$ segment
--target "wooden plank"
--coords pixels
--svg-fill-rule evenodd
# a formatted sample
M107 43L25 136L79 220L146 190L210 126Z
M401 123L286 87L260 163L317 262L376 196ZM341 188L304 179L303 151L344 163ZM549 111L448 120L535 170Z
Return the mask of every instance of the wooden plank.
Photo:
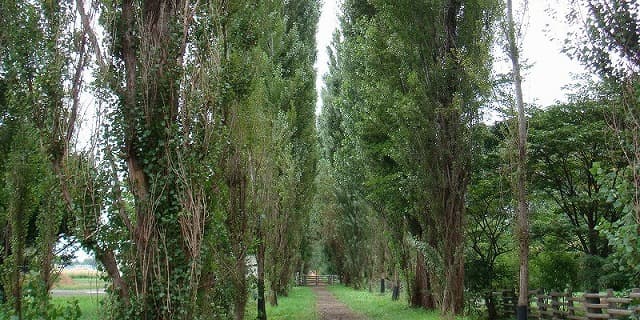
M608 314L615 315L621 315L628 316L633 314L634 312L633 310L623 309L608 309L607 312Z
M582 316L573 315L569 315L568 314L567 319L576 320L589 320L586 317Z
M605 313L603 314L590 313L586 313L585 317L586 316L589 319L609 319L610 317L610 315Z
M606 294L594 293L587 293L583 294L583 297L588 298L597 298L606 297Z
M609 297L605 299L606 304L607 303L622 303L626 304L631 302L634 300L630 298L621 298L613 297Z
M640 299L640 292L632 292L629 297L633 299Z
M583 305L586 308L600 309L604 309L608 308L609 305L606 303L590 303L584 302Z

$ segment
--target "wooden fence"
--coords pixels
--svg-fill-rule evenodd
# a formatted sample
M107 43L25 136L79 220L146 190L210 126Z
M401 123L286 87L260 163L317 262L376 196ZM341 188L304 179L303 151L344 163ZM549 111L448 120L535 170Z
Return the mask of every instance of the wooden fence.
M305 275L298 278L297 281L298 285L303 286L312 286L329 285L336 284L340 283L339 277L336 275Z
M529 319L564 319L581 320L604 319L640 319L640 288L635 288L629 294L622 296L616 296L611 288L604 293L587 293L576 295L569 292L551 292L546 294L539 290L529 291ZM514 318L517 302L517 297L513 291L504 290L497 292L493 292L491 296L492 301L486 301L488 308L494 307L494 313L499 318Z

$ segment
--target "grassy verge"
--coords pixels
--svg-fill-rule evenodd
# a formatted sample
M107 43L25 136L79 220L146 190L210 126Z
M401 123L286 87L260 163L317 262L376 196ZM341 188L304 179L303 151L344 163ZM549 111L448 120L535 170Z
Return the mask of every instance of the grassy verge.
M267 317L269 320L280 319L307 319L312 320L317 319L315 300L315 295L309 287L293 287L290 291L288 297L280 297L278 300L279 305L276 307L271 307L267 301ZM253 298L250 298L246 310L245 319L256 319L257 315L256 307L257 303Z
M78 300L78 305L81 311L80 320L86 320L99 319L99 314L100 302L104 297L101 295L81 295L77 296L55 296L51 298L52 303L56 305L66 306L69 303L75 300Z
M404 298L397 301L392 301L390 294L381 295L377 293L371 293L365 290L356 290L339 285L329 287L329 290L338 300L347 305L354 311L364 315L371 319L385 320L388 319L400 319L411 320L415 319L426 320L436 320L441 319L440 314L436 312L419 309L410 308Z

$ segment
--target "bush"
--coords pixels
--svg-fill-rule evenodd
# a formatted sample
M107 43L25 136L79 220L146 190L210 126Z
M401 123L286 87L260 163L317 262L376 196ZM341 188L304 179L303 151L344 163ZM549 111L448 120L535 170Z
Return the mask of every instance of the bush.
M579 263L577 261L575 254L563 252L541 252L531 259L531 274L530 287L535 288L540 288L548 290L557 290L561 291L570 288L576 288L579 283L578 278Z

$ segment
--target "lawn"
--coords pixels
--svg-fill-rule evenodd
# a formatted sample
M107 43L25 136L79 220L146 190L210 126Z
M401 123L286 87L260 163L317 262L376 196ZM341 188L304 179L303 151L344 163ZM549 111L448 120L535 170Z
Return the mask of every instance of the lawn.
M441 319L440 314L436 312L419 309L410 308L404 298L397 301L392 301L390 293L382 295L378 293L371 293L365 290L356 290L340 285L335 285L328 288L331 293L340 301L346 304L354 311L364 315L371 319L383 320L390 319L396 319L411 320L415 319L426 320L437 320Z
M290 291L288 297L279 297L278 301L279 305L276 307L271 307L267 301L267 317L269 320L276 319L301 319L310 320L317 319L315 300L315 296L310 287L293 287ZM246 310L245 319L256 319L257 313L257 301L250 297Z
M77 296L54 296L51 300L53 304L65 306L70 302L76 300L78 301L78 305L81 311L81 315L79 319L84 320L88 320L99 319L99 312L100 302L103 298L103 295L79 295Z
M315 304L315 296L309 287L295 287L291 289L289 297L279 297L279 306L271 307L267 302L267 311L268 319L307 319L312 320L317 319ZM104 295L81 295L79 296L60 296L52 297L52 303L59 305L65 305L73 300L77 300L81 311L80 320L99 319L100 302ZM256 319L256 301L250 298L245 315L245 319Z

